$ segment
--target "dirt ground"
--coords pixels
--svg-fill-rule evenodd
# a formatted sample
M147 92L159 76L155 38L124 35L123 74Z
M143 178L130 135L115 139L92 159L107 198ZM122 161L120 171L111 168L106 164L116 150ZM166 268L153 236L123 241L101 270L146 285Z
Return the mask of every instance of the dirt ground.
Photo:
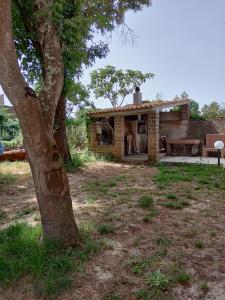
M156 181L154 176L160 171L157 167L98 162L85 167L69 175L74 211L79 224L83 226L89 226L93 232L93 238L102 238L106 246L87 263L85 272L74 276L73 286L57 299L73 300L89 300L115 300L158 299L187 300L208 299L225 300L225 200L224 189L214 188L206 184L193 181L176 181L164 185ZM10 221L21 220L36 225L40 220L33 185L27 169L20 171L19 181L0 190L0 206L7 215L7 219L1 222L1 227L6 226ZM1 291L0 299L37 299L27 281L21 280L13 287L5 291ZM157 287L149 276L158 272L170 278L170 283L164 288ZM151 196L154 201L151 207L145 207L140 203L141 196ZM177 209L168 205L162 205L169 201L183 200L184 206Z

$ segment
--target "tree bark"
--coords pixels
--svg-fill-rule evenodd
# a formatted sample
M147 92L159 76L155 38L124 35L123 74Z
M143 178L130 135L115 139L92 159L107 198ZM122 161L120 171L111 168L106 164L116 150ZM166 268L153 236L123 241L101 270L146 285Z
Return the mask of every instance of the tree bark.
M66 164L66 162L70 162L72 161L66 132L66 102L65 97L61 94L56 110L55 118L54 123L54 139L55 139L58 150L63 159Z
M28 146L28 154L34 182L37 198L40 210L42 227L44 237L49 240L58 240L64 247L77 245L78 241L78 232L73 213L72 204L68 179L64 167L63 161L58 152L55 142L47 137L45 145L42 144L46 152L45 156L37 147Z
M22 75L18 64L12 32L11 15L11 1L7 0L0 0L0 35L1 39L0 44L0 82L5 93L12 103L18 117L24 138L24 142L32 172L36 193L41 215L41 220L44 238L50 240L57 240L61 242L63 247L74 246L78 241L78 231L73 213L68 179L64 167L63 161L60 155L53 137L53 127L56 108L62 90L63 80L63 62L60 43L56 29L51 22L51 16L47 13L43 14L42 8L48 12L46 5L50 5L51 1L35 0L35 8L37 12L37 23L39 27L39 35L42 54L44 59L45 75L44 87L38 98L34 92L25 81Z

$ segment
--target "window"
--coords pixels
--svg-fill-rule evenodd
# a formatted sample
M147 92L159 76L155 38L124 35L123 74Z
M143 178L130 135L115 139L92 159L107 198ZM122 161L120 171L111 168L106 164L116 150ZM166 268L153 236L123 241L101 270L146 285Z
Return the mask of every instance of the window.
M146 134L147 132L147 127L145 122L144 121L142 122L139 121L138 126L138 134Z

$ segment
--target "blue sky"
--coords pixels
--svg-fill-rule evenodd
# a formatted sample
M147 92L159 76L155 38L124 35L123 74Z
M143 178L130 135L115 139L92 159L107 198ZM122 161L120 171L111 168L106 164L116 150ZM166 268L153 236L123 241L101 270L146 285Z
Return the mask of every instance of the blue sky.
M85 70L83 79L83 83L89 83L89 74L91 70L103 67L108 64L124 69L130 68L140 70L144 72L151 72L155 74L155 78L141 87L144 99L154 99L157 93L162 94L164 99L170 99L186 90L190 97L197 101L202 105L210 102L214 100L221 102L225 102L225 12L225 0L154 0L153 6L145 9L136 14L132 13L128 13L126 17L126 22L129 27L133 29L135 33L138 37L134 46L130 45L129 43L125 44L119 39L119 34L115 32L110 42L110 53L106 59L98 60L93 68ZM95 101L97 107L110 107L110 102L100 99ZM132 97L128 96L124 103L131 103Z
M225 102L225 7L225 0L154 0L153 6L145 9L137 14L131 13L127 15L126 22L134 31L139 36L134 47L128 44L123 45L119 39L118 35L114 34L110 46L111 51L105 60L99 60L92 69L101 68L108 64L124 69L131 68L140 70L144 72L151 72L155 74L155 78L141 87L144 99L153 99L157 93L162 94L164 98L169 99L186 91L190 97L196 100L202 105L210 102L214 100L221 102ZM109 102L102 100L94 101L98 107L104 107L111 106ZM85 70L84 83L88 82L90 69ZM133 99L129 95L124 103L130 103Z

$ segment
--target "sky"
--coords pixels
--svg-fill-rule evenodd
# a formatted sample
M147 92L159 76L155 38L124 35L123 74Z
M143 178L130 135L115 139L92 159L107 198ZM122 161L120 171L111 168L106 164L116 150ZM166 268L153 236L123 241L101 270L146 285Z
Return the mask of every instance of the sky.
M149 8L145 8L140 12L136 13L130 12L126 15L126 23L134 32L137 37L134 44L128 43L124 43L119 37L120 35L118 30L113 34L110 40L110 53L105 59L97 60L94 66L84 71L84 75L81 81L85 84L89 83L89 75L92 70L101 68L107 65L112 65L118 68L125 69L135 69L145 72L151 72L155 74L155 78L145 83L141 88L144 99L153 100L158 92L164 99L171 99L185 91L188 93L189 97L196 100L201 106L215 100L219 102L225 102L225 0L153 0L153 5ZM99 99L94 101L97 107L110 107L110 101ZM125 99L125 104L132 103L132 96L130 95Z

